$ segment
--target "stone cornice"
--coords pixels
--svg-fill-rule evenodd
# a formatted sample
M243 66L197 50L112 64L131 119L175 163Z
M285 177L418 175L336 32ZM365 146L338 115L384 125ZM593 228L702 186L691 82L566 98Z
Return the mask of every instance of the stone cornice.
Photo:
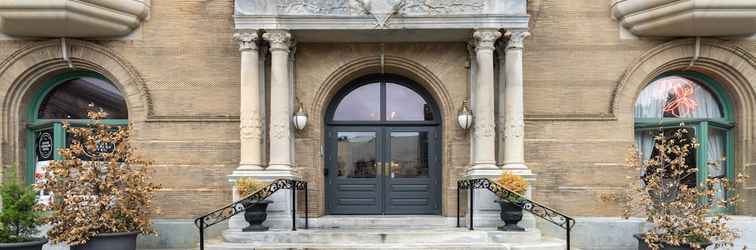
M610 5L613 18L619 21L621 25L632 33L639 36L673 37L688 36L735 36L756 34L756 1L750 0L732 0L722 1L700 0L614 0Z
M253 29L276 29L299 30L373 30L377 27L375 18L368 16L282 16L269 15L255 16L238 16L234 17L236 30ZM396 16L383 28L388 30L395 29L417 29L428 30L451 29L480 29L484 28L499 29L528 29L529 15L481 15L477 16L463 15L455 15L453 16Z
M85 38L118 37L128 35L150 16L150 1L140 0L54 0L40 1L18 0L2 0L0 4L0 31L10 36L23 37L62 37Z

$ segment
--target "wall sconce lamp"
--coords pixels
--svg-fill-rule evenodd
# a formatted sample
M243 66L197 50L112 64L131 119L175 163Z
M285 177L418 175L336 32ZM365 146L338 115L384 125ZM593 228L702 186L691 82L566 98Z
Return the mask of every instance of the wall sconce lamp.
M301 102L299 102L297 111L294 114L292 118L293 123L294 127L298 130L302 130L306 127L308 118L308 116Z
M459 127L466 130L470 128L472 126L473 120L473 114L471 110L469 109L467 100L463 101L462 105L457 115L457 120Z

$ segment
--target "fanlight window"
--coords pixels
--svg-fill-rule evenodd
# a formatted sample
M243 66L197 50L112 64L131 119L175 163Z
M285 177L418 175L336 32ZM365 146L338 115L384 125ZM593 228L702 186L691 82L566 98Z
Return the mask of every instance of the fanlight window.
M723 113L719 103L712 93L707 89L694 81L687 78L676 76L670 76L656 80L646 87L640 94L635 106L635 118L723 118Z
M335 121L434 121L434 115L430 104L420 93L404 85L390 82L375 82L359 86L352 90L342 97L335 109L332 120Z
M39 107L37 114L37 119L87 119L87 113L90 104L103 109L108 115L107 119L128 119L128 115L126 103L124 98L116 87L111 83L101 79L93 77L78 77L66 81L58 85L52 89L46 94Z

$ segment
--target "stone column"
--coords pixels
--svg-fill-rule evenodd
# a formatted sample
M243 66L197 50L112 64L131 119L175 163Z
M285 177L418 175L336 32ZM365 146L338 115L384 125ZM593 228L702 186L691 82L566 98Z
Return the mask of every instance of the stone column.
M504 170L511 171L520 174L532 174L525 165L524 150L524 122L523 65L523 51L524 39L529 36L529 33L524 31L513 31L506 34L509 40L506 46L506 54L505 65L506 69L505 98L506 105L504 127L504 140L505 144L504 161Z
M240 165L232 176L243 176L245 171L257 171L262 170L262 128L260 103L260 89L259 54L257 45L258 35L255 31L247 33L237 33L233 37L240 42L241 60L240 108Z
M530 34L525 31L509 31L504 35L508 37L508 41L505 45L505 90L504 121L504 157L502 170L511 172L521 176L528 181L529 187L525 196L532 199L532 195L534 188L536 177L525 164L524 145L524 108L523 53L524 41ZM529 230L535 229L535 217L531 214L526 212L520 225Z
M266 171L280 177L294 177L292 143L291 139L292 133L292 126L291 122L292 110L292 103L290 95L289 68L289 56L291 41L291 34L285 30L273 30L263 34L263 38L270 43L271 61L270 119L269 140L270 150L269 163Z
M473 106L474 121L473 142L473 155L472 159L473 165L468 174L474 176L486 176L497 175L500 173L496 164L495 111L494 107L495 103L494 99L495 95L494 86L495 82L494 75L494 53L496 41L501 37L501 33L494 29L483 29L475 31L474 37L477 67L476 81L472 92L474 101Z

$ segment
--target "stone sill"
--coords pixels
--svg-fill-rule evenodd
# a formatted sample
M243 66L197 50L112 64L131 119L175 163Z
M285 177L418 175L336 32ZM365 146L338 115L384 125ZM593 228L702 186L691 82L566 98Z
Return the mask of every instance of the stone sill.
M121 37L128 35L136 29L150 16L150 0L49 0L45 1L27 0L0 0L0 32L13 37L56 37L89 38Z
M611 4L612 16L625 28L635 35L639 36L662 37L679 37L683 36L692 37L699 36L703 37L718 36L747 36L756 33L756 1L750 0L614 0Z

